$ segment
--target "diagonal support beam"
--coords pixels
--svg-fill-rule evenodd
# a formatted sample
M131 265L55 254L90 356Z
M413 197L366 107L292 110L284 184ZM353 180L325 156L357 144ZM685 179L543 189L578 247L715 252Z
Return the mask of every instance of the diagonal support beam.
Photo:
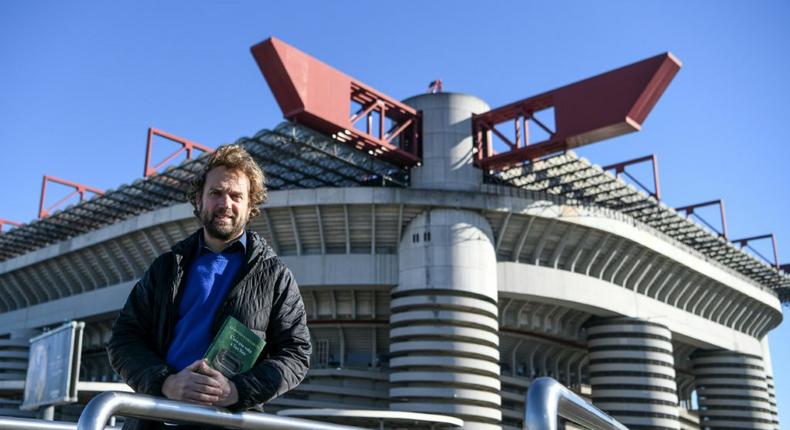
M4 226L8 225L13 227L17 227L23 224L17 222L1 218L0 219L0 234L4 233L3 232Z
M622 175L626 175L644 190L654 197L658 200L661 200L661 195L659 174L657 156L654 154L634 159L609 165L602 168L604 170L614 170L616 175L618 178ZM639 164L650 161L652 165L653 181L653 190L651 190L631 175L626 170L627 167L635 164Z
M732 242L738 244L742 248L748 247L751 251L757 255L765 261L770 264L772 262L760 253L757 250L750 246L750 242L767 239L771 239L772 246L773 250L773 265L778 269L782 268L779 263L778 250L776 236L772 233L768 234L760 235L740 239L732 240Z
M688 218L693 215L707 226L718 233L721 236L726 239L728 238L725 210L725 205L723 199L719 199L701 203L693 204L676 208L674 209L678 212L685 212ZM699 208L708 207L710 206L718 206L720 213L721 231L720 231L714 227L698 214L694 211Z
M48 216L52 210L61 205L77 194L80 196L80 202L84 201L88 192L97 195L102 195L103 191L97 188L92 187L63 179L52 176L44 175L42 183L42 188L40 197L39 214L39 218L43 218ZM45 206L47 188L47 184L51 182L73 188L73 191L55 203L48 207Z
M144 170L144 178L156 174L159 169L166 164L185 151L187 159L192 159L194 151L200 151L204 153L208 153L213 152L213 149L204 145L174 135L155 128L148 128L145 163ZM178 144L182 147L166 157L166 158L155 165L151 165L153 143L155 135Z

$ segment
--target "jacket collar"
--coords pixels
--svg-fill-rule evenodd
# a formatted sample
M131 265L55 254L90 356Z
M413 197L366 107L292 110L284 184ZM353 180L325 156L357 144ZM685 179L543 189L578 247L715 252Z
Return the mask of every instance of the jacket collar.
M246 259L248 263L260 258L265 260L277 256L274 251L260 235L250 230L246 230L245 245L246 255ZM171 247L172 252L184 259L189 259L196 254L199 246L201 246L203 232L203 228L199 228L191 235Z
M247 246L247 234L246 229L241 235L224 249L222 252L236 250L240 247L242 252L246 254ZM195 257L198 257L204 253L207 252L213 253L214 252L207 246L205 241L204 234L198 234L198 241L197 248L195 252Z

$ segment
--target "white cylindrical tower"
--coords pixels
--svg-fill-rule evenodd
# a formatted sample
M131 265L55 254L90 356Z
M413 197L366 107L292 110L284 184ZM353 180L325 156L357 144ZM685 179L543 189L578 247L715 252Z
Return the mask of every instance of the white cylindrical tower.
M651 429L680 429L678 402L676 388L673 351L670 330L661 324L630 318L613 318L593 322L588 326L589 372L593 403L630 428Z
M8 337L4 338L0 338L0 380L25 380L28 363L29 353L29 339L42 333L40 330L30 329L16 329L10 331Z
M471 119L472 113L481 113L491 109L483 100L469 95L453 93L439 93L415 96L403 102L422 112L422 165L411 170L411 187L418 188L477 191L482 181L482 171L473 166L473 145Z
M399 284L392 290L390 345L390 406L395 410L445 414L463 418L467 429L500 429L501 415L496 257L492 230L486 219L475 212L450 209L426 210L411 221L403 234L399 249ZM468 95L440 93L417 96L404 101L422 112L422 165L411 170L411 185L415 188L479 191L483 174L472 165L471 115L490 109L483 101Z
M766 335L762 340L763 358L765 367L766 381L768 392L773 425L776 430L780 429L778 417L778 412L776 400L776 395L775 384L773 376L773 369L768 337Z
M490 226L481 215L467 211L439 209L427 211L415 218L405 230L399 250L399 285L392 291L390 331L390 406L395 410L444 414L463 418L467 429L498 429L501 418L501 403L499 373L497 286L496 260Z
M776 401L776 392L774 379L771 372L766 375L766 380L769 397L770 407L772 418L773 429L778 430L780 429L779 421L778 416L778 409Z
M744 428L769 430L774 428L763 360L759 356L743 354L730 351L697 351L693 357L693 369L698 399L701 428Z

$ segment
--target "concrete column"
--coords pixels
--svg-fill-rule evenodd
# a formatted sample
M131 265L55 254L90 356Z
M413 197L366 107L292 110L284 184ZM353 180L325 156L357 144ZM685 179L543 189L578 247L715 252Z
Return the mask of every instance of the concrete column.
M474 212L447 209L425 211L413 220L405 230L399 249L399 284L392 290L390 330L390 407L394 410L431 413L456 416L465 421L465 429L500 429L501 415L496 259L491 228L486 219Z
M770 430L774 429L770 400L763 361L761 357L728 351L698 351L693 354L693 367L699 407L700 427L704 429L731 429L736 428Z
M411 170L411 187L416 188L423 188L449 190L466 190L477 191L482 181L482 171L473 166L473 141L471 133L471 117L473 113L481 113L491 109L483 100L469 95L452 93L422 94L403 101L422 112L422 165Z
M776 430L780 429L778 417L778 412L776 400L776 394L773 373L772 361L769 344L768 336L765 336L762 340L763 354L766 376L766 381L768 392L773 425Z
M9 331L8 335L10 339L23 339L27 341L31 338L43 333L41 330L37 329L28 328L26 329L14 329Z
M29 352L29 339L37 335L41 334L41 330L31 329L16 329L7 333L8 338L0 338L0 379L13 379L24 380L26 376Z
M647 429L680 429L678 402L676 387L673 351L670 330L658 323L629 318L612 318L595 321L588 325L589 371L593 403L630 428Z
M772 374L767 374L766 379L767 386L769 398L773 427L772 428L776 430L779 430L780 428L778 416L778 410L776 400L776 395L774 379Z

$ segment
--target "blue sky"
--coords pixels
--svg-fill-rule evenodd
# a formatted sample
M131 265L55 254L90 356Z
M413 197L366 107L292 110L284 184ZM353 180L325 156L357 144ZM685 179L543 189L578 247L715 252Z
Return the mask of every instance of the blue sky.
M683 62L683 67L639 132L576 151L601 165L654 153L658 155L664 201L673 207L720 198L725 200L731 238L774 232L778 236L780 261L790 262L789 192L790 100L790 2L670 1L657 2L606 1L496 2L439 1L430 3L332 2L253 2L119 1L115 2L7 1L0 3L0 205L0 218L26 222L36 217L42 177L45 173L108 190L142 176L146 127L156 127L213 147L276 125L282 115L249 52L249 46L274 35L397 99L423 92L431 79L443 79L445 91L471 93L497 106L670 50ZM790 361L790 322L771 333L781 421L790 420L790 367L780 365ZM772 252L764 242L756 246L766 256ZM716 223L715 209L702 214Z

